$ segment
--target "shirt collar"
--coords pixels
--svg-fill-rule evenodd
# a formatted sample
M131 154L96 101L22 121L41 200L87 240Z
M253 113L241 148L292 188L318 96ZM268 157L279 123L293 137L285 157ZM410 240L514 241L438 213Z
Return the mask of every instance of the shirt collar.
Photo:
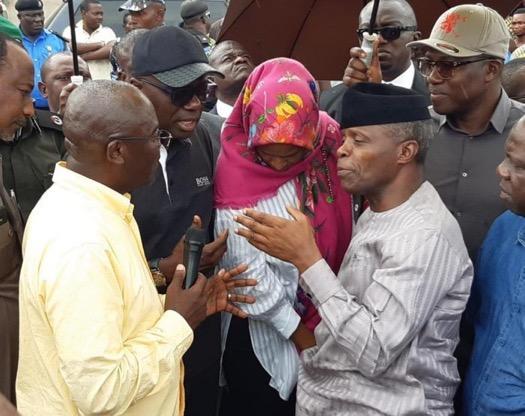
M133 217L133 205L130 200L130 194L123 195L100 183L86 177L73 171L68 169L66 162L57 162L53 177L53 182L58 185L69 190L82 193L89 198L98 202L106 208L114 212L129 223Z
M505 92L502 87L500 99L492 116L490 122L496 131L500 134L502 133L506 125L510 112L512 104L506 92Z
M411 89L414 81L415 73L415 68L412 62L411 62L408 68L396 78L388 82L383 81L383 83L390 84L408 89Z
M83 24L83 20L80 20L80 21L76 23L76 28L80 29L88 35L91 35L95 33L100 31L102 27L102 25L98 25L100 26L94 31L90 34L84 28Z
M227 118L229 117L234 107L220 100L217 100L217 113L220 117Z
M501 94L497 105L494 111L490 120L490 123L495 130L500 134L502 134L509 116L512 105L512 103L506 92L501 88ZM445 123L449 122L446 116L438 114L430 106L431 114L435 120L436 118L439 124L439 130ZM452 129L457 130L452 124L448 123Z
M29 38L23 31L21 27L20 25L19 27L20 31L22 34L22 39L30 43L35 43L40 40L46 38L50 32L46 29L44 28L39 35L34 41Z

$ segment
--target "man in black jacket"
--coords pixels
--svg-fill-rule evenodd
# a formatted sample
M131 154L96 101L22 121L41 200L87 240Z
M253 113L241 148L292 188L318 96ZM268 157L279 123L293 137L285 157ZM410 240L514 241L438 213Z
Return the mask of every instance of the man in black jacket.
M73 74L73 59L70 51L57 53L46 60L41 69L41 80L38 85L40 93L48 102L50 110L42 109L35 109L35 117L28 119L24 128L19 131L12 142L0 142L0 154L3 159L3 180L5 187L13 191L16 197L24 222L28 219L30 213L42 195L52 185L52 177L56 163L65 158L66 153L60 118L56 114L65 103L65 96L61 96L61 92L70 82L70 78ZM83 59L79 57L79 70L86 80L91 78L88 66ZM71 90L72 84L66 88Z
M417 21L413 10L407 0L385 0L380 3L373 32L379 34L379 42L377 50L381 71L382 81L398 86L411 89L426 96L430 106L430 99L425 80L415 68L411 60L410 50L406 47L406 43L419 39L421 35L417 30ZM355 47L350 52L351 58L345 71L343 83L323 92L320 101L321 109L327 112L334 118L338 119L342 97L347 87L351 86L358 82L370 81L366 66L361 59L362 49ZM360 12L358 36L361 42L364 29L368 30L372 10L373 2L369 2Z
M19 274L22 261L21 247L23 227L14 192L3 184L3 158L0 153L0 311L0 362L0 393L6 396L9 401L15 402L15 381L17 369L18 353L18 290ZM2 99L0 103L0 144L7 144L13 141L17 132L34 113L31 95L33 88L33 82L34 70L31 58L19 43L0 33L0 92Z
M160 128L169 132L173 139L164 141L161 151L160 161L154 182L133 192L132 201L135 206L134 214L140 230L146 256L154 276L172 276L177 264L182 263L182 240L188 227L195 223L210 231L210 241L213 227L213 180L216 158L218 154L218 130L214 135L211 120L201 121L202 104L206 96L208 75L223 76L208 64L207 58L197 39L183 29L165 26L151 30L137 37L133 48L129 81L143 92L152 103L156 111ZM209 416L215 414L217 405L220 350L220 317L209 317L195 332L194 342L184 357L185 369L186 415L194 416L198 415ZM204 247L201 262L201 270L212 269L226 250L226 232ZM165 45L172 45L167 53Z

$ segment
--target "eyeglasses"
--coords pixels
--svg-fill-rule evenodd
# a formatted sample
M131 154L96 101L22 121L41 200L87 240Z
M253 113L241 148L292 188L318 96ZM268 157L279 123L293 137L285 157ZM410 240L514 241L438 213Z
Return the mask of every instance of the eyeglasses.
M210 11L206 11L203 15L205 17L209 19L211 16L211 15Z
M203 104L207 98L208 80L198 80L186 86L178 88L170 87L163 84L155 82L145 78L139 78L140 80L161 90L169 95L173 104L178 107L182 107L189 102L195 97Z
M372 29L371 34L374 33L378 34L386 41L393 41L399 38L401 34L401 32L406 31L416 31L418 27L414 26L401 26L399 27L388 27ZM360 41L364 40L363 39L363 34L366 32L370 33L370 30L367 28L361 28L356 31Z
M169 145L169 143L173 137L169 131L161 129L157 129L152 136L136 137L128 137L116 138L113 140L132 141L146 141L159 142L166 145Z
M465 61L433 61L426 58L417 58L416 61L418 69L424 77L429 77L432 73L435 67L438 73L441 78L445 80L450 79L454 76L455 72L458 67L477 62L479 62L492 59L484 57L475 60Z

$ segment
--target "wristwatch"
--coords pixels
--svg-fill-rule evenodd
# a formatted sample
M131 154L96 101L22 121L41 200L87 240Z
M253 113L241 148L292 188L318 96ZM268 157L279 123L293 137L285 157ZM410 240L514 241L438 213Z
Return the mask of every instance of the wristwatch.
M148 262L149 267L151 272L153 281L156 287L158 292L162 294L166 293L167 283L166 276L161 272L159 268L159 264L162 258L157 258L149 261Z

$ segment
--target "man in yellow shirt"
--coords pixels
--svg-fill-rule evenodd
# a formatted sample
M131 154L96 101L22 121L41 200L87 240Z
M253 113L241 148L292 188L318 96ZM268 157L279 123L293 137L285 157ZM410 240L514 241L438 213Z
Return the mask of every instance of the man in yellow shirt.
M156 171L161 137L154 108L144 95L133 86L119 82L99 80L83 84L70 94L64 117L63 127L69 154L67 165L61 161L56 168L52 186L43 196L29 217L23 244L24 261L20 279L20 352L17 392L19 412L29 415L69 415L91 414L157 416L184 414L182 357L192 342L194 328L208 315L222 310L245 316L229 302L252 302L254 299L227 293L234 287L253 285L254 280L231 280L246 267L223 272L209 280L201 276L190 290L182 290L184 270L179 267L167 291L164 305L157 292L144 254L128 193L151 180Z

